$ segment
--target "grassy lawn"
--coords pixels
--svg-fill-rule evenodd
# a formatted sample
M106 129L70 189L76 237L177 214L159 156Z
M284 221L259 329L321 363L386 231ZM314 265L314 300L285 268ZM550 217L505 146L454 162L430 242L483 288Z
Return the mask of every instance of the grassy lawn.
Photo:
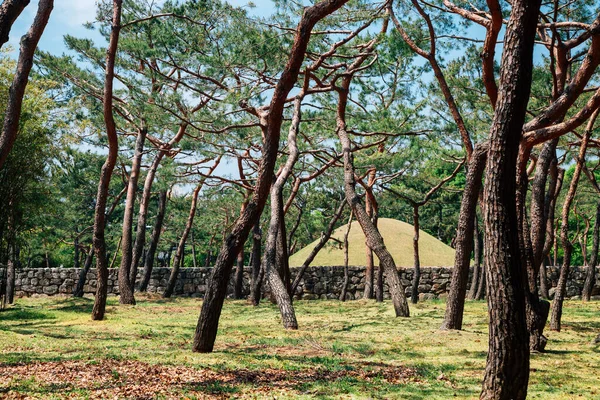
M252 398L386 398L421 399L477 398L487 350L486 306L484 302L467 302L464 332L439 331L445 307L442 301L428 301L412 307L410 319L394 318L391 304L360 301L298 301L296 307L300 331L285 331L280 327L278 308L266 302L256 309L242 301L226 301L215 350L211 355L191 353L191 342L201 302L195 299L139 299L137 306L119 306L116 298L109 298L106 322L90 321L92 299L53 298L17 299L17 304L0 314L0 398L66 398L213 398L243 397ZM600 399L600 348L592 343L600 328L600 302L585 304L568 300L565 304L563 332L549 332L548 353L533 355L529 399Z

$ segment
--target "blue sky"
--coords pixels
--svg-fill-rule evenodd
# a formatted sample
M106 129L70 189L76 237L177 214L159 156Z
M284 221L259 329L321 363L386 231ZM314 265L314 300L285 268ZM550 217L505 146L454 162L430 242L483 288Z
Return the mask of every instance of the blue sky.
M97 0L55 0L54 9L50 17L48 24L40 41L39 48L57 55L63 54L66 50L64 44L63 37L67 34L82 38L87 37L99 40L103 40L98 33L87 29L82 24L94 21L95 17ZM12 28L10 35L9 45L12 46L15 57L18 53L19 41L21 37L29 28L37 11L38 1L33 0L25 9ZM249 2L256 6L250 9L250 13L257 16L266 16L275 9L271 0L230 0L229 3L239 6L247 6Z

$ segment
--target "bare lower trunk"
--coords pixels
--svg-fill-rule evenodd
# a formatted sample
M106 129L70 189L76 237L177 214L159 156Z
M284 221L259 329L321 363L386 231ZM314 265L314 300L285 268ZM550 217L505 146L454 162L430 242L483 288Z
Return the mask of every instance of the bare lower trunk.
M345 301L346 299L348 283L349 283L349 273L348 269L349 257L349 243L348 238L350 231L353 217L353 213L351 211L349 218L346 231L345 231L343 243L344 243L344 278L339 299L341 301Z
M368 246L375 253L379 259L380 265L384 270L395 311L396 316L408 317L410 314L408 304L396 265L391 255L385 246L383 238L373 223L369 215L367 214L355 189L355 174L351 144L346 129L345 114L351 77L348 76L343 78L342 87L338 89L339 96L337 120L337 133L342 145L343 158L344 162L344 183L346 200L351 207L365 235Z
M481 244L482 246L481 234L476 217L474 225L475 225L474 232L474 248L473 246L474 260L473 275L468 295L469 299L473 300L476 298L476 294L481 274Z
M244 257L244 251L243 249L238 253L236 270L234 282L234 299L243 299L243 279Z
M122 0L113 0L113 9L111 33L106 58L103 103L103 111L109 145L109 150L107 158L101 170L96 201L93 237L93 245L96 256L97 288L92 314L92 320L102 320L104 317L106 304L108 272L106 254L105 231L105 212L109 185L116 161L118 150L118 141L114 118L112 113L114 66L119 36L122 4Z
M533 63L533 52L540 1L518 0L512 2L512 9L505 36L500 76L499 94L490 134L484 193L485 258L489 323L489 347L485 372L480 399L510 399L521 400L526 398L529 375L529 336L527 331L525 310L526 274L526 265L522 265L519 241L519 228L516 206L517 159L531 86Z
M14 300L16 269L15 271L16 262L14 259L14 254L11 254L8 260L6 270L6 304L13 304Z
M413 275L411 295L411 302L416 305L418 301L418 288L420 281L420 277L421 273L420 268L419 245L419 210L418 206L413 206L413 227L414 231L413 244L414 268Z
M596 218L594 223L593 234L593 243L592 252L590 257L590 261L586 273L586 277L582 293L582 300L585 301L590 301L590 300L595 283L596 267L598 255L600 238L600 201L598 201L596 211Z
M476 146L469 164L462 199L456 238L456 246L455 261L446 306L445 317L441 329L462 329L464 306L470 263L470 258L473 246L473 235L475 223L477 202L481 188L481 184L487 158L488 144L487 143ZM486 280L482 272L480 279L482 281Z
M84 288L87 276L92 264L94 252L94 247L90 245L90 249L87 254L83 269L80 272L79 276L78 281L74 289L73 294L74 297L83 297L84 293Z
M136 237L132 252L131 267L131 274L130 279L132 288L134 288L137 274L137 266L140 262L141 255L145 246L146 234L146 228L148 208L151 197L153 183L159 166L163 158L172 147L179 142L184 135L188 124L184 122L179 125L176 135L163 147L159 150L154 159L147 172L141 197L137 221Z
M252 254L251 277L251 286L250 301L255 306L259 305L262 293L261 289L262 285L261 260L262 233L259 221L254 225L252 239L253 237Z
M564 251L563 260L552 306L552 311L550 323L550 329L556 331L561 331L561 320L563 303L566 293L566 286L570 268L571 257L573 249L573 245L569 237L569 215L574 198L577 190L579 180L585 160L586 149L599 111L596 111L589 121L585 132L582 139L573 176L566 196L563 204L563 208L561 218L561 234L560 236Z
M161 231L166 209L167 195L167 190L160 191L159 198L158 211L153 229L149 246L147 252L145 260L141 283L139 288L140 292L146 292L151 275L155 258L156 251L160 237Z
M483 263L481 269L480 279L478 285L477 291L476 293L475 300L482 300L485 298L486 286L486 280L485 263Z
M169 298L173 293L178 276L179 269L183 262L184 257L185 245L191 231L197 207L198 195L206 180L206 176L210 176L220 163L221 157L219 156L206 175L201 180L198 184L192 195L190 209L187 221L182 235L178 244L168 282L162 297L165 298Z
M251 229L258 221L263 210L272 185L275 164L277 157L285 101L297 80L305 55L312 29L318 21L343 6L348 0L323 0L315 5L305 8L295 35L289 58L274 90L268 113L264 119L264 143L253 195L244 213L235 223L230 234L224 242L215 264L211 278L208 284L194 338L193 350L197 352L212 352L217 333L219 320L224 300L226 295L228 282L235 258L244 244Z
M137 137L130 175L129 177L122 229L122 256L118 275L120 302L122 304L135 304L134 291L132 283L136 279L130 279L130 274L133 276L137 275L137 263L132 266L132 232L133 216L142 157L144 144L147 132L146 126L144 126L138 130Z

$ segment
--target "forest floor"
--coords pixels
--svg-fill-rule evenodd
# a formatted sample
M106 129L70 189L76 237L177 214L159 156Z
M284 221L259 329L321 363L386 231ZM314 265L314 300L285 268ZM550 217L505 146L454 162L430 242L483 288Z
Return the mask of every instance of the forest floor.
M0 398L366 398L436 399L477 398L485 364L487 344L486 302L467 302L464 331L439 331L445 305L440 301L427 301L411 307L411 318L395 318L390 303L377 304L373 301L299 301L295 303L300 329L286 332L281 326L277 307L266 301L256 308L243 301L226 301L215 348L212 354L191 353L191 342L201 304L201 300L180 298L167 300L139 296L137 306L121 306L115 297L109 298L106 321L96 322L90 320L92 298L77 299L62 297L18 299L15 305L0 313ZM529 399L600 399L600 347L592 342L600 330L600 302L566 301L562 333L548 332L548 353L532 355Z

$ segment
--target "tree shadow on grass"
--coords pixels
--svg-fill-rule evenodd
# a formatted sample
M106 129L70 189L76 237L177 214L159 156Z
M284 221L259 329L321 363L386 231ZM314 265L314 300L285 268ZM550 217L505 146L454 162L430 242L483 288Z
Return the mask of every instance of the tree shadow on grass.
M63 312L80 313L91 314L93 306L94 299L90 298L78 298L73 297L65 299L57 300L49 304L49 308L53 310Z
M15 307L7 309L0 313L0 321L18 321L41 320L56 319L56 317L46 312L41 312L29 307L25 307L15 306Z

